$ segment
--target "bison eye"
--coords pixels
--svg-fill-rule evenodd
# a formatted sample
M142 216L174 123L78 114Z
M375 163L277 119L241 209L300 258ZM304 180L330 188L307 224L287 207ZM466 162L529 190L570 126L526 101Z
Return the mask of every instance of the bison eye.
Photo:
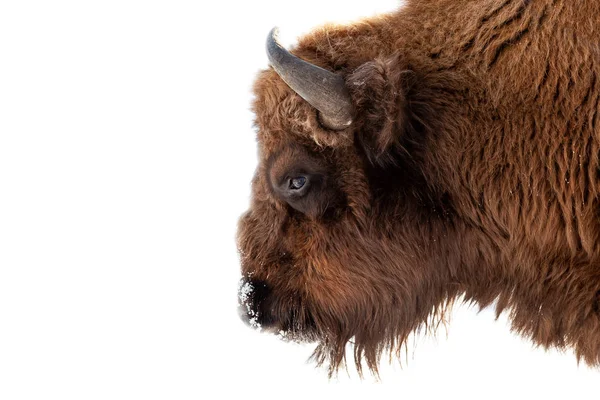
M294 177L289 180L289 189L294 190L298 190L302 188L305 185L306 181L306 177L302 176L297 176L299 177Z
M282 177L278 184L274 186L275 191L284 199L289 203L299 201L315 188L319 186L320 179L316 176L305 172L294 171Z

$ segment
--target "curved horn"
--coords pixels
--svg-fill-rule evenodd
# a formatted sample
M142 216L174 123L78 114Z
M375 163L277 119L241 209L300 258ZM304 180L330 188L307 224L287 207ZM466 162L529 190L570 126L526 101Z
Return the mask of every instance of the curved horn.
M344 79L339 75L307 62L295 56L281 46L278 40L278 28L273 28L268 37L266 47L269 60L273 68L284 81L299 95L319 111L320 120L323 125L333 130L341 130L346 128L352 123L354 110L350 95L346 87Z

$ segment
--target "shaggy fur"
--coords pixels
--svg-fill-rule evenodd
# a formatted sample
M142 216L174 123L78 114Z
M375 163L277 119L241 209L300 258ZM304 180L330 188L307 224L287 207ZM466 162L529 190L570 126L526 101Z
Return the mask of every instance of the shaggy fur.
M243 276L257 294L243 296L243 304L261 326L282 333L294 340L317 340L316 360L334 371L345 361L345 344L354 343L354 360L359 369L363 360L375 372L382 352L398 352L408 335L441 315L458 295L483 307L494 303L498 314L508 311L515 331L544 347L573 348L578 358L593 366L600 364L600 27L600 2L541 0L411 0L399 11L347 26L325 26L301 39L293 54L344 76L358 112L355 122L346 131L328 131L319 125L316 111L288 87L272 69L261 72L256 82L254 110L258 129L259 164L252 186L253 195L250 209L240 220L238 238ZM274 183L299 170L319 175L326 182L293 207L273 189Z

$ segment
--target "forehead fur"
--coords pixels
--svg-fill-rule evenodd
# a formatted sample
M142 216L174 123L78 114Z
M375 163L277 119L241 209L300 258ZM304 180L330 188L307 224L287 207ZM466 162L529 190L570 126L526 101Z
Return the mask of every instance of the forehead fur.
M257 137L261 151L266 157L283 146L285 142L291 141L310 146L326 147L335 147L352 144L350 129L339 131L331 131L322 127L318 121L316 110L289 87L277 74L273 69L269 69L260 72L255 82L253 90L255 97L253 104L253 111L255 115L255 125L258 131Z

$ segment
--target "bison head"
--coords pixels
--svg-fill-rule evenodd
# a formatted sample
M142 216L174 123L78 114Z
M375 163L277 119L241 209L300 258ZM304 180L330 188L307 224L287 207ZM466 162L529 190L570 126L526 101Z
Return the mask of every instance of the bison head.
M261 72L254 87L260 162L253 180L251 207L239 222L238 243L243 275L239 296L242 315L250 324L294 340L319 342L314 357L335 371L345 360L347 342L353 343L354 360L359 370L363 360L375 371L381 353L399 351L410 333L439 324L448 305L459 295L484 307L496 301L497 314L509 308L514 329L544 346L574 346L578 356L593 364L600 362L600 280L599 169L597 130L597 96L591 101L600 71L592 56L564 58L564 54L588 54L593 33L579 32L574 51L550 34L543 34L550 11L540 3L509 1L490 8L480 7L479 2L455 8L447 1L449 14L438 12L427 21L429 2L411 2L407 11L349 27L323 28L302 39L292 54L279 45L274 31L266 41L272 68ZM529 27L520 27L526 21L539 21Z
M319 362L329 362L333 370L344 360L346 342L354 341L357 367L364 355L370 367L375 368L381 351L398 349L408 334L424 324L432 313L442 310L451 279L446 268L448 247L431 249L447 239L451 210L445 194L430 187L418 167L424 127L418 116L410 117L406 99L415 85L413 74L401 66L398 58L366 62L349 72L344 69L334 72L304 61L281 48L273 31L268 39L267 48L273 69L261 73L255 86L256 99L254 105L258 130L260 162L252 184L252 205L239 222L238 242L243 276L240 293L242 315L250 324L295 340L316 340L320 345L315 354ZM417 111L423 111L415 97Z

